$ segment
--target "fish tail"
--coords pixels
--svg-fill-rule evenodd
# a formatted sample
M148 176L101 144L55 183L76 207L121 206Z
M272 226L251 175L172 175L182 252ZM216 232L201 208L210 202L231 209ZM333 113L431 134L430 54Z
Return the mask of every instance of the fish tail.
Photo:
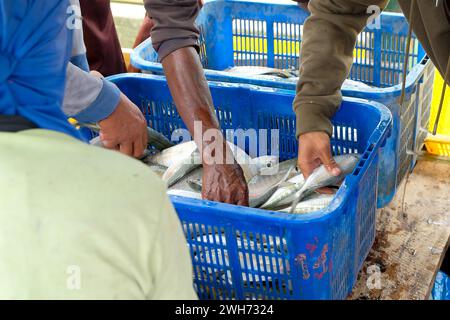
M161 151L171 147L175 145L163 135L157 131L149 127L147 127L148 144L153 146L157 149Z
M201 192L202 190L202 185L197 181L189 179L187 182L188 186L193 190L197 192Z
M96 133L100 132L101 128L100 127L97 123L89 123L77 122L75 125L82 127L87 128L91 130L96 132Z
M291 208L289 211L291 214L295 212L295 209L299 202L303 197L305 192L303 186L299 191L297 196L294 199L292 203Z

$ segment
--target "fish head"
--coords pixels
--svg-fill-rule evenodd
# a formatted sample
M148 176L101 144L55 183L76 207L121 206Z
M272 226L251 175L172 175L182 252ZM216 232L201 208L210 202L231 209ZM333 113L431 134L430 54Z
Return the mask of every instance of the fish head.
M278 172L279 156L267 155L256 158L253 159L253 163L256 168L257 172L262 175L272 175L277 173Z
M341 169L343 173L343 175L347 175L351 173L354 169L359 161L361 157L359 154L346 154L344 155L336 156L335 158L336 162Z

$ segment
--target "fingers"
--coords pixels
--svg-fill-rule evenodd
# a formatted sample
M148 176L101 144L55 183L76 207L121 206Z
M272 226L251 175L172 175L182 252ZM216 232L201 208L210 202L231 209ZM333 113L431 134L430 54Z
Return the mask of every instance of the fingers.
M104 147L108 149L115 150L119 151L119 143L115 140L114 139L110 139L106 138L104 134L101 131L100 134L100 139Z
M241 198L237 200L236 204L242 206L247 206L248 208L249 204L249 200L248 195L247 196L241 197Z
M146 138L136 139L138 140L133 143L133 151L134 149L133 155L135 158L139 158L143 155L145 150L147 146L147 136L144 137Z
M305 178L308 178L315 169L322 164L323 164L328 172L335 176L341 175L341 171L331 154L330 138L326 132L310 132L301 135L299 139L298 165Z
M134 151L133 150L133 144L131 143L123 143L125 144L120 144L119 152L120 150L120 152L129 156L133 156Z
M248 187L243 174L242 170L239 165L204 165L203 178L202 198L208 200L244 206L248 206L249 202L248 195Z
M311 160L306 157L299 156L298 159L298 166L305 179L307 179L316 168L320 166L321 162L320 159L316 158Z
M148 137L146 120L137 106L132 103L125 95L121 94L121 98L119 104L110 116L99 122L101 130L100 135L102 141L106 148L117 150L129 156L139 158L143 154L147 144Z
M234 186L224 186L220 189L210 189L212 188L205 185L202 189L202 199L213 201L231 204L243 206L249 206L248 190L247 186L241 186L237 188Z
M321 150L320 157L320 159L322 163L328 172L334 176L338 176L342 173L334 158L332 157L330 148L326 148L326 149Z

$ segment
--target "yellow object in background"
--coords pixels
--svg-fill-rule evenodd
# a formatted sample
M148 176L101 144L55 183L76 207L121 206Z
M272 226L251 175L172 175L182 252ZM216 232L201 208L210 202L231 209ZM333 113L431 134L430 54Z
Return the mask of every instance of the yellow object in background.
M429 135L426 139L425 141L425 145L428 152L429 153L435 155L447 157L450 157L450 136L446 135L441 135L437 134L436 136Z
M446 92L439 122L437 133L435 136L429 134L425 141L425 145L428 152L432 154L446 157L450 157L450 87L447 86ZM436 116L439 106L444 81L440 74L436 70L433 93L433 98L430 119L429 131L432 131L436 120Z
M126 66L127 66L127 69L130 64L130 55L133 49L129 48L122 48L122 51Z
M435 77L433 93L432 107L431 111L429 129L430 133L433 129L436 118L436 115L438 110L444 81L442 77L438 71L435 72ZM443 105L438 127L437 134L448 135L450 136L450 87L447 85L446 93Z

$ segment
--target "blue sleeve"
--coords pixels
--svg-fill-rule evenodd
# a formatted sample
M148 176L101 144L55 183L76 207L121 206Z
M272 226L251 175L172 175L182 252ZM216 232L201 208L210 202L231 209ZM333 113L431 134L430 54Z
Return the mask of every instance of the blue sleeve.
M70 62L67 69L66 78L67 82L65 92L63 108L64 113L68 116L83 122L98 122L108 117L116 108L120 100L120 91L117 86L105 79L101 79L89 73L82 70Z
M75 117L78 121L87 122L97 122L106 118L113 113L119 103L120 97L120 90L112 83L107 80L103 79L103 86L99 94L94 102L90 104L87 108L78 113Z

